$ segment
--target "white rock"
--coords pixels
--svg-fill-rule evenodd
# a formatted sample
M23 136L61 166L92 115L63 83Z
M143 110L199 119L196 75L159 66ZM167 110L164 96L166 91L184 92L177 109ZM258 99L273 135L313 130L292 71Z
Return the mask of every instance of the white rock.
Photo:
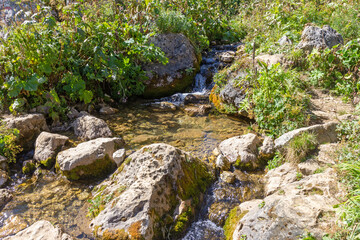
M113 158L118 167L121 165L124 160L126 156L126 150L123 148L124 149L120 149L113 153Z
M43 161L53 157L55 157L56 151L62 150L61 149L69 139L68 137L62 135L49 133L50 132L42 132L38 137L36 140L35 147L34 159L38 161Z
M40 220L29 227L19 232L14 236L7 237L3 240L26 240L24 239L31 240L71 240L72 238L67 234L62 232L60 228L56 227L55 227L49 222L44 220Z

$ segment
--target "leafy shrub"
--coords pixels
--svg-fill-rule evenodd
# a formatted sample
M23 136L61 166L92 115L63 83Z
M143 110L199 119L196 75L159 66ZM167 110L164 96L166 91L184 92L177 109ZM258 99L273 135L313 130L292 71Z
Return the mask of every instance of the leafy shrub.
M179 12L171 11L161 11L156 21L156 25L159 32L164 33L182 33L187 36L196 48L198 53L205 49L209 46L209 42L207 37L203 35L199 34L199 30L196 26L196 22L188 18Z
M304 93L302 84L296 72L290 70L288 71L284 71L279 64L274 65L269 68L263 64L263 69L258 74L250 97L251 101L254 106L253 111L254 111L255 119L259 125L260 128L267 130L270 135L280 135L288 131L304 126L308 120L308 116L306 113L309 101L309 97ZM249 74L248 77L252 77Z
M15 162L16 160L16 156L18 153L22 151L21 147L17 145L16 140L17 136L19 135L19 131L16 129L11 129L7 128L5 124L0 121L0 155L6 157L8 162Z
M360 39L350 41L338 50L332 49L327 49L321 52L315 49L308 57L311 69L310 80L313 85L323 87L327 89L332 89L336 94L344 96L348 100L352 99L360 90L360 81L359 83L360 72L358 68L360 61Z
M284 163L284 158L282 154L279 154L281 153L277 151L274 156L273 159L269 160L266 167L267 170L271 170L276 168L280 166Z
M110 4L82 6L77 4L72 4L61 13L66 21L56 22L45 7L37 16L42 16L37 22L33 21L17 26L14 30L9 32L0 49L0 82L3 86L0 97L1 102L12 104L10 109L14 111L14 104L21 101L30 108L43 104L54 106L80 101L90 103L94 98L101 97L106 93L110 94L114 99L120 100L130 96L141 94L144 88L142 81L145 77L145 73L141 68L142 63L157 60L166 64L166 60L161 51L148 43L149 34L142 34L140 25L130 25L123 21L122 16L117 14ZM93 8L101 10L112 9L111 15L99 17L92 9Z

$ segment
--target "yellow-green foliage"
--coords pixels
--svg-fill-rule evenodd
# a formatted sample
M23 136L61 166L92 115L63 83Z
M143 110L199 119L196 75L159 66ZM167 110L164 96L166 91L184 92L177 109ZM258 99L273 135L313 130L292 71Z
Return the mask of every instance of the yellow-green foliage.
M34 163L29 161L27 162L26 162L25 166L22 167L22 170L23 174L29 175L30 174L35 171L36 167Z
M193 212L191 208L189 208L189 209L181 214L180 215L176 221L172 232L173 236L179 236L185 231L189 224L191 219L193 216Z
M22 148L17 144L16 140L18 135L19 135L19 131L16 129L11 129L7 128L6 124L1 121L0 122L0 155L6 157L8 162L15 162L16 160L16 155L22 151Z
M247 212L241 213L239 207L236 207L231 210L223 228L226 239L227 240L232 240L232 236L235 230L237 224L241 219Z
M103 234L101 239L104 240L129 240L131 239L127 233L122 229L121 230L117 229L113 231L105 230Z

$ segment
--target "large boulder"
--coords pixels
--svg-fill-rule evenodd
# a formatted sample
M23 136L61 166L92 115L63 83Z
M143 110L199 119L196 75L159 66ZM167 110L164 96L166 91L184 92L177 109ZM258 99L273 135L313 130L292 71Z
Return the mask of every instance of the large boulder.
M183 34L175 33L169 33L167 34L159 34L152 38L151 41L155 46L160 48L168 59L168 63L164 65L160 63L151 63L145 66L144 69L147 73L148 78L145 82L145 86L144 97L153 98L168 96L177 92L181 92L191 85L197 71L198 71L200 63L197 57L195 49L191 43Z
M27 228L17 233L16 235L4 238L4 240L22 240L26 239L33 240L31 239L52 240L72 240L72 239L69 234L63 233L61 229L57 227L55 227L49 222L44 220L40 220Z
M328 48L332 49L331 48L337 45L345 43L344 42L342 36L329 26L327 25L326 25L321 28L314 26L306 26L304 30L303 31L301 38L301 42L297 45L297 47L306 51L310 51L311 52L313 48L323 49Z
M73 124L74 130L75 135L80 138L86 140L90 140L103 137L111 137L113 136L111 131L105 121L103 120L87 114L85 114L77 118Z
M176 239L187 227L194 212L194 207L200 202L200 193L204 192L211 179L205 165L185 152L172 146L160 143L146 146L127 157L123 165L108 179L93 190L94 200L101 199L102 207L92 212L94 218L90 225L96 235L106 239L111 236L115 239L128 239L129 235L133 239Z
M220 143L219 148L221 155L231 164L241 169L248 170L252 170L257 168L261 166L261 162L258 158L258 152L257 148L261 145L261 140L254 134L250 133L248 134L227 139Z
M15 128L19 130L20 134L18 139L17 142L26 150L33 148L36 137L43 131L49 131L49 129L46 123L46 121L45 117L41 114L29 114L25 115L21 115L23 116L5 118L4 121L10 129L11 128Z
M337 122L330 122L328 123L315 125L294 130L284 134L275 140L275 147L276 149L280 149L287 145L291 140L303 133L310 133L315 135L318 144L331 143L333 143L337 141L337 131L336 133Z
M314 174L297 181L290 177L283 176L289 174L293 176L297 169L292 169L287 168L287 173L282 175L283 179L288 179L287 184L281 184L277 192L275 192L261 200L254 200L240 204L240 216L242 216L235 229L233 236L233 240L239 240L246 235L247 239L268 240L275 239L273 240L297 239L306 232L310 232L314 235L316 239L321 239L323 235L331 229L336 226L335 210L333 206L340 203L341 199L345 196L343 189L338 180L335 170L329 168L323 173ZM265 188L269 189L267 181ZM276 176L280 175L277 172Z
M86 142L80 144L74 148L71 148L61 152L57 156L57 166L59 169L68 179L73 180L83 179L96 178L102 177L109 173L116 168L117 164L113 157L115 151L120 148L124 146L124 141L120 138L97 138L97 139Z
M53 134L48 132L42 132L38 137L36 140L35 147L34 159L41 163L43 165L48 168L52 167L55 161L55 157L58 151L62 150L61 149L69 139L68 137L57 134Z

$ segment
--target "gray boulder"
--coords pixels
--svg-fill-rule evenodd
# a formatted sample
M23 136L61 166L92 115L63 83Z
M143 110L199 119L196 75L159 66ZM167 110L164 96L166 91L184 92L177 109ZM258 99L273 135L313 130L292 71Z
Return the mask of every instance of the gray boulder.
M259 156L264 159L267 159L272 157L275 153L275 144L273 139L269 137L266 136L263 141L263 143L261 147L259 152Z
M116 163L113 157L113 153L124 145L124 141L120 138L97 138L97 139L82 143L75 147L76 148L71 148L61 152L57 156L57 163L60 170L68 179L73 180L93 178L98 178L103 176L109 173L117 167Z
M183 34L175 33L170 33L166 34L159 34L152 38L151 41L155 46L160 48L168 59L168 63L164 65L160 63L151 63L143 67L147 73L148 78L145 82L145 87L144 96L152 98L167 96L184 90L192 84L195 75L199 68L200 63L197 57L195 49L187 38Z
M301 38L301 42L297 45L297 47L306 51L310 51L311 52L313 48L323 49L326 48L331 48L336 45L345 43L344 42L342 36L329 26L327 25L326 25L321 28L313 26L306 26L304 30L303 31Z
M210 180L210 176L206 169L205 165L185 152L172 146L160 143L147 146L128 156L123 164L109 179L98 186L94 189L93 194L94 198L99 198L107 199L103 210L98 213L92 221L90 225L96 235L105 238L109 236L119 235L119 239L127 239L126 236L131 235L131 238L150 240L151 239L177 239L183 232L189 224L195 206L194 199L199 202L201 192L204 192ZM185 220L179 220L179 216L187 216ZM175 225L178 220L182 221L179 225Z
M102 137L112 137L113 135L111 131L105 121L103 120L90 115L84 115L79 117L78 117L73 124L74 130L75 135L80 138L86 140L90 140Z
M44 220L40 220L27 228L19 232L15 235L13 236L7 237L3 240L22 240L26 239L33 240L37 239L46 240L72 240L72 236L71 238L69 234L63 233L61 229L57 227L55 227L49 222Z
M328 123L315 125L294 130L284 134L275 140L275 148L277 149L281 149L287 144L294 138L299 135L306 132L309 133L314 134L319 145L320 144L329 143L333 143L337 141L337 135L336 128L338 123L336 122L330 122Z
M245 169L249 170L254 169L261 166L261 163L257 156L258 154L257 147L261 144L261 140L254 134L250 133L248 134L234 137L223 141L219 144L219 149L223 157L227 159L229 163L241 169Z
M68 137L57 134L53 134L48 132L42 132L38 137L36 140L35 147L34 159L46 166L52 165L55 161L55 156L57 152L61 150L61 149L69 139Z
M20 134L17 142L26 150L33 148L36 137L43 131L49 131L49 129L46 123L45 117L41 114L29 114L25 115L21 115L23 116L5 118L4 121L10 129L11 128L15 128L19 130Z
M284 177L284 179L291 179L290 183L282 184L279 190L262 200L253 200L249 202L242 203L239 207L243 216L236 226L233 236L233 240L240 240L245 234L249 240L268 240L272 239L276 240L297 239L303 234L310 231L317 239L321 239L323 235L336 226L335 210L333 206L340 203L341 199L345 196L343 187L339 183L335 170L329 168L323 173L307 176L302 179L294 182L292 178ZM292 175L296 174L296 168L285 173Z

